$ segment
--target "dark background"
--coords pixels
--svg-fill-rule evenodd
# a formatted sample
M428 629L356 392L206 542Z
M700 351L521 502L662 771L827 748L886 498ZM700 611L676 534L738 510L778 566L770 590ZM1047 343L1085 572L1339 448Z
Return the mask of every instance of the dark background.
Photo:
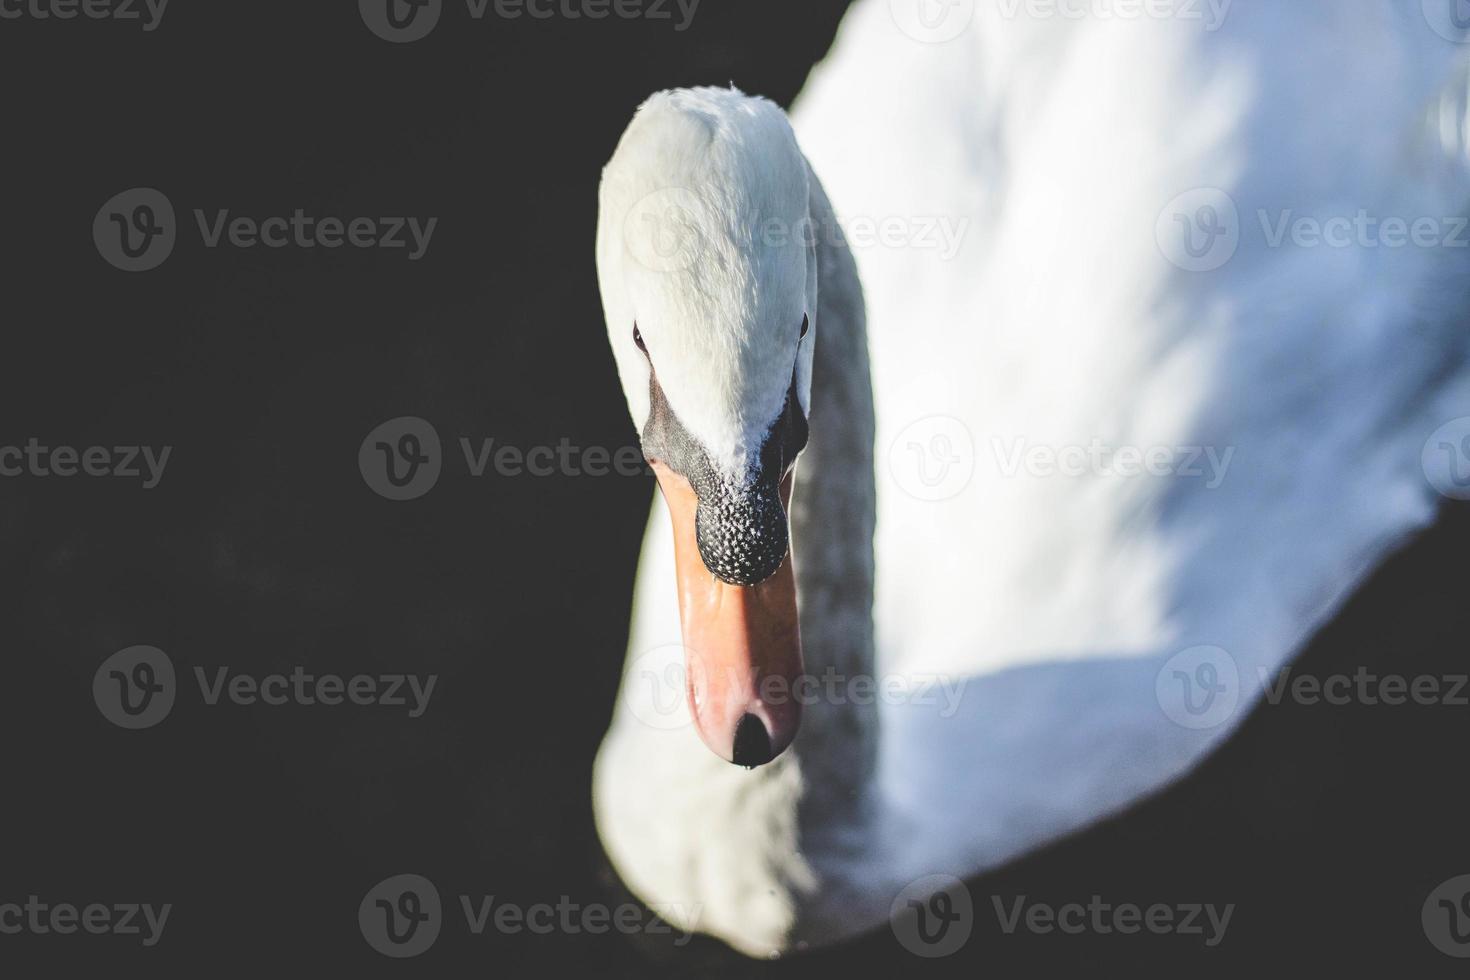
M676 950L667 937L470 935L451 924L422 958L396 963L373 953L356 929L357 902L386 875L426 874L445 896L493 894L507 903L627 901L601 855L590 813L589 768L614 703L634 564L651 483L647 478L470 478L454 441L618 447L635 443L604 338L592 256L598 173L636 105L659 87L733 82L788 104L834 37L841 0L705 0L687 33L664 21L473 21L451 0L435 33L416 44L390 45L368 33L352 3L174 3L155 32L115 21L0 21L4 373L0 388L0 444L173 446L160 487L107 479L0 479L0 601L4 608L0 901L173 903L160 945L114 936L0 936L0 976L38 976L90 967L146 977L342 971L353 975L522 976L556 968L616 977L796 975L817 967L879 977L919 969L966 977L1063 968L1148 975L1389 968L1414 977L1463 975L1464 965L1433 950L1419 925L1421 902L1443 880L1467 872L1466 707L1281 707L1259 710L1232 744L1179 787L1129 814L972 885L981 919L970 945L946 962L915 960L884 931L843 949L772 965L746 961L707 939ZM1465 669L1464 563L1470 520L1463 508L1385 569L1306 655L1303 672L1458 673ZM439 674L431 709L416 721L394 708L204 706L188 679L170 718L148 731L124 732L102 718L90 696L92 674L108 654L136 643L164 648L179 669ZM990 893L1044 900L1237 903L1222 947L1183 937L1001 935L988 911ZM191 222L194 207L242 215L439 216L426 258L408 263L403 251L204 248ZM407 414L430 419L448 444L445 475L425 499L394 504L371 493L356 469L358 444L378 423ZM170 260L150 273L125 275L99 258L89 229L104 200L137 185L162 189L186 226Z

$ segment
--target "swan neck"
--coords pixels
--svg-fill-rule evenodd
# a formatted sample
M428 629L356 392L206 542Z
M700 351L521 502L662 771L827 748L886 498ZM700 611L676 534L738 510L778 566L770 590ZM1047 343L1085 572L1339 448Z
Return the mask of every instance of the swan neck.
M814 248L818 283L809 444L800 462L792 513L806 674L815 688L804 706L802 728L796 744L808 790L847 794L869 778L876 764L878 733L873 615L874 563L873 543L876 505L874 470L874 409L862 292L854 259L842 236L822 186L812 175L812 218L821 233Z

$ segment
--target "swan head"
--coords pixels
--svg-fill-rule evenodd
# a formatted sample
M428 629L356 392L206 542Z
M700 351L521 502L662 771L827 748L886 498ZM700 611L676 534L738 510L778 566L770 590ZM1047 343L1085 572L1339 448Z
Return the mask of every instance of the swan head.
M767 763L789 745L798 730L800 710L793 693L803 669L788 516L796 461L807 440L816 308L816 270L810 223L810 175L786 116L776 105L732 90L698 89L660 93L641 106L604 172L600 192L598 267L608 331L628 406L672 519L690 709L705 744L726 760L747 766Z

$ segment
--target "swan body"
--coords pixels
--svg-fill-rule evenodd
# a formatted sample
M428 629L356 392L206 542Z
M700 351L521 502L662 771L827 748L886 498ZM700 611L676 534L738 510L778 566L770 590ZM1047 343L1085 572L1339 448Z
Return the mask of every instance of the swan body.
M692 421L732 470L781 393L753 361L804 301L816 308L809 362L793 364L812 431L790 504L805 670L836 681L810 703L790 750L752 772L730 765L700 744L683 701L660 688L668 652L682 643L670 515L656 498L641 556L623 692L595 768L594 803L604 845L627 885L670 919L759 957L831 943L882 925L902 890L929 875L974 876L1109 815L1185 774L1245 717L1265 686L1386 556L1433 520L1440 499L1426 474L1426 445L1444 424L1470 414L1469 248L1384 246L1361 238L1333 247L1274 230L1359 216L1442 219L1448 229L1469 204L1466 50L1425 21L1437 4L1236 3L1213 31L1197 21L1005 17L1005 4L981 4L968 28L942 45L915 41L883 0L859 0L794 112L792 131L771 122L769 104L714 90L660 96L639 117L670 131L697 129L726 160L745 159L696 193L716 231L763 213L819 229L760 284L663 279L664 303L720 306L728 350L706 338L690 374L670 380ZM645 419L647 375L623 336L639 287L617 266L619 250L638 248L605 181L599 263L612 340L636 424ZM667 162L620 152L609 169L632 166L654 190ZM962 230L949 249L922 245L924 224ZM1213 692L1221 699L1202 716L1181 699ZM859 676L873 677L883 696L855 697Z

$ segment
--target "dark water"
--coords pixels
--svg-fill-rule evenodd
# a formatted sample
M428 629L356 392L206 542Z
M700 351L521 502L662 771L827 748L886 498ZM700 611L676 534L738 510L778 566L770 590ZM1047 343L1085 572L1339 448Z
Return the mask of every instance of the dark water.
M472 477L457 442L619 448L633 443L604 339L592 258L596 176L636 103L659 87L732 81L787 103L832 40L842 1L705 0L687 31L674 20L474 20L453 2L430 37L396 46L371 35L350 4L175 2L153 32L125 21L0 19L5 357L0 446L173 447L156 488L126 477L19 477L0 480L0 599L5 629L0 902L172 905L163 936L0 934L0 976L81 975L86 968L143 976L313 975L523 976L558 968L600 976L750 976L824 968L877 977L918 969L968 977L1058 969L1108 976L1387 969L1424 977L1464 974L1425 940L1419 909L1436 884L1470 870L1465 818L1468 707L1270 707L1186 784L1130 814L971 887L983 911L991 894L1068 901L1235 903L1227 940L1210 949L1197 937L1004 934L987 913L964 951L944 961L917 961L886 933L806 961L752 964L705 940L681 947L661 935L469 933L460 917L420 959L394 963L371 950L357 927L358 902L382 878L411 871L434 880L454 923L460 894L513 903L622 903L592 830L589 765L611 711L648 481L644 477ZM1451 673L1465 669L1467 514L1461 511L1385 571L1311 651L1303 669ZM317 675L438 675L429 708L206 703L193 678L288 673L298 667ZM193 218L291 216L439 218L422 258L407 248L207 247ZM403 415L430 419L445 444L444 471L428 496L398 504L372 493L358 472L358 446L375 426ZM165 650L180 677L179 698L162 724L128 732L104 719L92 696L93 674L111 653L137 644ZM178 242L158 269L129 274L106 264L91 231L103 201L136 187L158 188L176 209Z

